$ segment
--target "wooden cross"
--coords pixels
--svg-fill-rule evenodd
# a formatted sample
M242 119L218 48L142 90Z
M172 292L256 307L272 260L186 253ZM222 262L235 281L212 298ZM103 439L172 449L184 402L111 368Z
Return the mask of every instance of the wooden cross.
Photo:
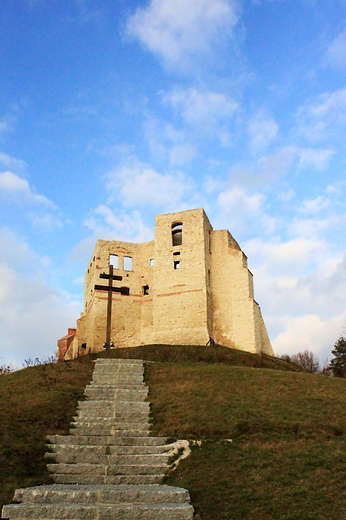
M95 290L103 290L108 292L107 312L106 335L105 349L106 351L106 357L109 357L110 346L111 326L112 304L112 293L117 292L123 294L129 294L129 288L123 288L113 287L113 280L121 281L123 276L113 275L113 265L109 265L109 274L103 273L100 274L100 278L108 279L108 286L98 285L94 286Z

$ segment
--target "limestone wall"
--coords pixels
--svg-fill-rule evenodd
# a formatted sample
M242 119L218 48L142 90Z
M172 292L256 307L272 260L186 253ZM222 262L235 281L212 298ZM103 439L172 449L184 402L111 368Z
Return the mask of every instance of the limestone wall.
M78 321L76 336L66 354L66 359L87 352L101 351L106 338L107 291L94 287L100 285L108 288L108 280L99 276L109 273L109 264L113 265L113 274L121 276L122 280L113 282L114 287L126 288L128 294L112 293L112 318L111 339L117 347L126 347L155 343L195 345L205 345L211 337L218 344L257 353L264 352L273 356L270 342L258 304L254 301L253 277L247 266L247 259L236 241L227 230L213 230L203 208L156 216L155 240L140 244L126 242L98 240L85 276L84 308Z
M205 238L204 226L206 217L204 211L201 209L157 216L156 221L155 250L155 267L153 313L153 331L152 342L157 343L204 344L208 341L208 319L206 277ZM173 245L174 230L181 227L182 243L177 245Z

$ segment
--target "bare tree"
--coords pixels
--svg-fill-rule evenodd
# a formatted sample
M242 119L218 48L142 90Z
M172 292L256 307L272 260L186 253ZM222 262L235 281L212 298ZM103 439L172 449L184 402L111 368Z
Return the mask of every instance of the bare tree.
M291 357L289 354L283 354L279 356L279 357L288 363L291 363L292 362Z
M291 362L293 363L310 373L316 373L320 371L320 366L318 358L312 353L307 348L304 352L300 352L291 356Z

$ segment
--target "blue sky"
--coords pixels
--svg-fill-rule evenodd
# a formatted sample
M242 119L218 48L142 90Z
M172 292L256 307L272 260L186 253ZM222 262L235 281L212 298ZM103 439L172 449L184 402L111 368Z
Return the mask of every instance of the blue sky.
M65 334L68 326L73 326L83 307L83 276L97 238L140 242L153 239L155 214L204 207L215 230L228 228L248 256L249 268L254 274L255 290L276 355L310 349L323 361L346 326L346 206L346 0L99 0L0 0L0 286L0 363L20 364L24 359L53 355L57 339Z

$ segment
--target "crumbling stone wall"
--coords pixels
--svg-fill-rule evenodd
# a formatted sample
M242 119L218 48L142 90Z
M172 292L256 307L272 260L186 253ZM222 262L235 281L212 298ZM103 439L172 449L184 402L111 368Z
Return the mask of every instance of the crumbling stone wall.
M116 241L98 240L85 276L84 309L77 323L77 332L71 345L67 350L65 358L74 357L85 352L102 351L106 335L107 292L98 286L108 286L108 280L101 277L109 272L109 264L113 265L114 274L122 277L122 281L113 281L114 286L122 289L123 293L112 292L112 316L111 339L117 347L128 347L155 343L166 344L204 345L211 338L217 343L230 347L256 353L264 352L273 356L272 349L259 306L254 299L253 277L247 267L247 258L228 230L214 231L203 208L156 216L155 240L140 244Z

